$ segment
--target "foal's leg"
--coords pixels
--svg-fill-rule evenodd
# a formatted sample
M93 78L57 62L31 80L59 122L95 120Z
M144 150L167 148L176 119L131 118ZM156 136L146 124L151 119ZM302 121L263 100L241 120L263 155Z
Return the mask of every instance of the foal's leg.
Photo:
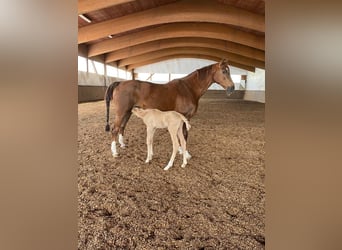
M179 127L177 134L178 138L180 142L181 146L183 152L186 152L186 143L181 127ZM181 166L183 168L185 167L187 163L187 159L186 154L183 154L183 162Z
M170 159L167 165L164 169L164 170L168 170L171 166L172 167L175 157L176 156L179 145L177 135L177 127L169 127L168 130L171 136L171 138L173 145L173 151Z
M155 129L153 127L147 126L147 135L146 139L147 149L147 157L145 163L149 163L152 159L153 153L153 137Z
M125 127L132 113L129 111L127 112L126 112L122 120L119 130L119 140L120 146L121 148L125 148L126 145L125 145L123 136L124 134Z
M156 128L153 128L151 132L151 134L150 141L151 139L150 148L150 159L151 161L154 153L153 152L153 142L154 134L156 130Z

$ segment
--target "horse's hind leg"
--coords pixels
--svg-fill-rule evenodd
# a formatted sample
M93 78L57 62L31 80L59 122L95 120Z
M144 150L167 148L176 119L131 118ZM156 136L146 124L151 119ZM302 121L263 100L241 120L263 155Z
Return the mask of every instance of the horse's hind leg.
M118 128L115 124L114 127L113 127L111 132L112 134L112 138L111 149L113 157L117 157L118 155L118 153L116 147L116 140L119 129Z
M186 125L184 122L182 127L183 135L186 142L188 138L188 130L186 129ZM192 156L189 154L188 150L185 150L185 156L187 159L187 160L191 159Z
M119 132L119 140L120 146L121 148L125 148L124 137L123 139L125 127L132 113L129 111L130 112L126 112L126 114L124 116L120 125Z
M112 134L112 140L111 147L112 155L115 157L119 156L116 148L116 142L118 134L120 129L120 125L122 120L122 117L118 116L116 116L114 120L114 125L111 132Z
M178 138L180 142L181 146L183 152L187 152L186 149L186 143L185 139L183 135L182 129L180 126L177 133ZM186 154L183 154L183 162L181 166L183 169L187 164L187 159Z

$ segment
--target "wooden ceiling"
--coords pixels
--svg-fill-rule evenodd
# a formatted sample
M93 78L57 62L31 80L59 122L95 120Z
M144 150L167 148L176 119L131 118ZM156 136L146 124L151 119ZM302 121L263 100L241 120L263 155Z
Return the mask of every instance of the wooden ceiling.
M78 0L78 13L90 19L90 24L78 16L78 35L79 53L84 56L97 58L107 63L131 70L140 66L173 58L203 58L218 61L226 57L232 66L254 71L255 67L265 68L265 0L259 0L118 0Z

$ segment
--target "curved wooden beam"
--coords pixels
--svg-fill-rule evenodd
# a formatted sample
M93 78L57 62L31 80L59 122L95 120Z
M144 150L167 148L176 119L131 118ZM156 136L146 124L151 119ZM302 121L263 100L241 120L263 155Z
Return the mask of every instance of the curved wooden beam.
M135 0L96 0L98 1L90 0L78 0L78 15L101 9L128 2L131 2Z
M205 1L199 0L197 1L181 1L132 14L106 21L90 25L85 26L79 29L78 34L78 43L83 43L94 40L132 30L149 26L178 22L206 22L226 24L246 28L264 33L265 31L265 17L242 9L227 5L217 3L216 1Z
M232 53L226 52L219 50L215 49L201 48L184 47L182 48L172 48L159 50L137 56L127 58L119 61L118 66L121 67L135 63L147 61L152 59L175 54L195 54L212 56L222 58L227 58L229 62L231 60L238 63L254 67L265 68L265 62L245 57Z
M130 70L143 66L155 63L160 62L171 59L180 58L188 58L205 59L214 61L218 62L222 60L222 58L212 56L193 54L175 54L177 55L172 55L156 58L146 61L139 63L135 63L127 66L126 69L130 71ZM229 65L246 70L253 72L255 72L255 68L253 67L241 64L235 62L230 60Z
M217 49L224 51L233 53L261 61L265 61L265 55L264 51L256 49L246 46L227 41L217 39L205 38L198 38L192 37L186 38L175 38L158 40L141 44L134 46L125 48L115 51L111 52L106 55L105 59L106 63L119 60L125 58L135 56L154 51L160 49L180 47L201 47Z
M160 26L141 31L136 32L110 39L90 45L89 46L88 56L90 57L110 52L124 48L152 41L170 38L191 37L197 37L212 38L234 42L243 45L262 50L265 50L265 38L232 28L226 25L209 23L174 23Z

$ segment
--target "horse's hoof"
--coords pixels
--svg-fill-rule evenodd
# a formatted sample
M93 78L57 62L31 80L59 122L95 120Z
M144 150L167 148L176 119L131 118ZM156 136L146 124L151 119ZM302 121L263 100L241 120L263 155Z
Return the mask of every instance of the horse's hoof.
M168 166L164 167L164 169L165 171L169 169L170 167L171 169L171 166Z
M120 155L118 153L114 153L112 154L114 158L116 158Z
M123 144L119 146L122 148L126 148L126 146L127 145Z
M181 167L184 168L185 168L186 164L182 164Z
M188 160L192 158L192 156L188 153L190 152L186 151L186 159Z

